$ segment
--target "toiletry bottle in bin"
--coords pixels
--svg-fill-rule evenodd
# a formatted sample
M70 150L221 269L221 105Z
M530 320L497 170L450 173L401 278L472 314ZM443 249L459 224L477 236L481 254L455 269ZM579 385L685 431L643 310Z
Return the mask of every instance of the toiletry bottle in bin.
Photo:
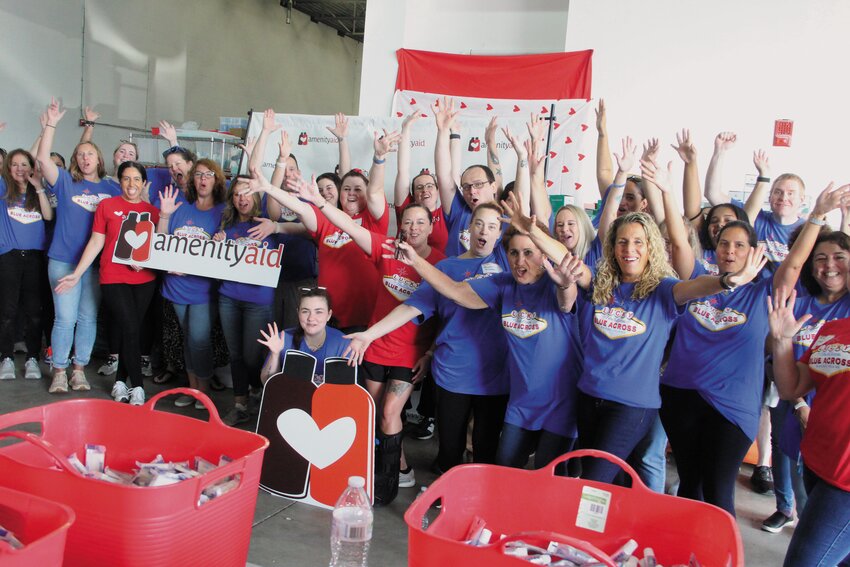
M330 567L367 567L367 559L370 542L372 536L373 514L369 499L364 489L365 478L357 476L351 476L348 481L348 487L342 494L337 502L332 515L331 540L331 556Z

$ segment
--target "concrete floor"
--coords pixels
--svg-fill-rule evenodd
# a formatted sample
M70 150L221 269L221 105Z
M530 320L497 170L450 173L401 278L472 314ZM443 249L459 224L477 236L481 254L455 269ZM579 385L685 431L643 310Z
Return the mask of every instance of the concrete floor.
M330 512L259 491L248 560L249 565L262 567L281 566L327 566L330 557L329 546ZM775 510L774 498L755 494L747 487L752 468L745 464L741 470L736 497L738 525L742 535L747 566L781 566L791 533L789 528L778 534L771 534L760 530L760 522ZM368 563L373 567L406 565L407 554L407 529L402 517L404 513L419 491L418 487L399 490L399 496L389 507L376 510L373 536ZM108 399L114 378L96 375L95 370L100 366L101 360L94 360L86 372L93 391L86 393L48 394L47 368L42 365L46 379L39 381L19 379L0 382L0 414L28 407L79 397ZM435 478L428 468L436 453L436 439L424 441L409 440L404 443L409 462L415 468L418 485L427 485ZM232 402L232 391L214 392L212 397L222 414L229 410ZM178 409L166 401L160 409L206 419L206 413L189 408ZM148 383L145 388L149 397L166 388ZM23 357L17 354L16 363L22 375ZM668 466L669 473L675 476L675 468ZM245 430L252 428L254 424L246 424ZM168 387L185 384L170 383Z

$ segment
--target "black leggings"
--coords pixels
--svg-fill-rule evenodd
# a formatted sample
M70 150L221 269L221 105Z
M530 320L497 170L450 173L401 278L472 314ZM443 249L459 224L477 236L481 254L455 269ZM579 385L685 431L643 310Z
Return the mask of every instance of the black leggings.
M16 323L20 314L24 315L25 327L25 339L28 357L39 358L41 343L41 279L43 275L43 256L41 250L22 250L14 249L0 256L0 310L0 356L14 358L14 344L18 331Z
M101 285L102 297L110 324L110 332L116 334L119 357L119 363L115 381L126 381L128 377L132 387L143 387L143 376L141 372L141 328L147 308L150 303L156 288L156 282L152 281L142 284L107 284Z
M695 390L675 388L661 385L662 406L660 412L662 423L670 441L680 480L678 496L707 502L722 508L734 516L735 512L734 491L739 469L752 441L740 428L725 418Z
M462 394L451 392L437 385L436 423L439 439L439 449L436 463L440 471L445 472L454 466L462 464L467 438L467 425L471 414L474 420L472 438L474 463L495 464L500 434L508 400L508 395L478 395Z

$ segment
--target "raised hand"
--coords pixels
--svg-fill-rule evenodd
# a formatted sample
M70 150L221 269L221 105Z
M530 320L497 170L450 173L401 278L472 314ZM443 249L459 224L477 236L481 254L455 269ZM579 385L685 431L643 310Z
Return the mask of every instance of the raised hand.
M338 141L345 139L348 135L349 120L342 112L334 114L335 124L333 128L329 127L326 127L328 131L336 137Z
M268 324L268 330L267 334L262 328L259 331L262 338L256 340L261 344L265 346L272 354L280 355L283 350L285 342L284 336L280 332L275 321L274 323Z
M397 151L398 147L397 146L400 139L400 133L396 131L389 133L383 128L383 135L379 136L377 131L374 135L374 149L375 157L379 159L388 153Z
M164 120L159 121L159 131L160 135L170 143L172 147L177 145L177 136L175 127L171 124Z
M526 235L530 233L535 223L536 218L527 216L523 213L519 202L514 192L511 192L506 200L501 201L501 207L506 217L499 219L504 223L509 223L521 233Z
M544 260L543 266L553 281L561 288L568 288L576 283L581 277L583 273L583 262L579 257L567 252L562 260L557 266L553 266L548 260Z
M59 103L56 99L52 97L51 102L47 108L47 114L48 120L47 125L54 127L58 124L66 113L67 109L61 108Z
M526 124L529 135L536 143L542 142L544 139L547 127L546 122L542 117L535 113L530 113L530 121Z
M660 147L658 138L650 138L643 144L643 151L640 160L641 162L646 161L655 161L657 157Z
M237 147L241 149L245 152L247 158L249 158L252 154L257 141L257 137L250 137L249 135L246 139L245 143L241 144L237 144Z
M97 112L92 108L88 106L86 106L83 111L83 115L84 119L89 122L96 122L100 118L101 114Z
M768 295L767 299L769 316L768 319L771 337L776 340L787 339L792 339L799 331L806 322L813 316L807 313L797 320L794 315L794 308L797 294L795 289L791 289L790 294L784 286L776 289L772 298Z
M366 332L356 332L342 337L350 341L343 353L342 356L348 359L348 366L357 366L362 364L363 358L366 351L373 341Z
M520 160L527 158L527 152L524 144L519 142L519 140L510 130L509 126L504 126L501 130L505 137L508 139ZM490 147L488 144L488 148Z
M546 158L546 154L540 154L538 146L532 139L526 139L524 142L525 151L528 157L529 169L529 174L533 177L538 170L542 169Z
M166 216L170 215L176 211L183 203L176 200L180 192L179 188L175 188L171 185L164 187L164 191L159 191L160 205L160 209L161 215Z
M314 173L311 177L310 181L305 180L300 173L292 177L287 179L287 190L297 194L302 199L319 207L326 203L317 186Z
M213 234L212 240L218 242L222 242L226 240L226 235L225 231L222 230L217 232Z
M45 110L46 111L42 112L39 118L40 124L42 131L47 125L49 120L47 111Z
M401 128L402 132L407 133L409 132L413 124L422 117L421 112L419 108L414 108L411 113L404 117Z
M769 159L767 153L763 150L756 150L753 154L753 161L756 168L758 172L759 176L766 177L770 177L770 168Z
M595 111L596 117L596 127L599 134L605 133L607 128L606 107L604 101L601 97L598 102L598 107Z
M423 261L416 251L408 242L394 241L394 246L400 251L393 257L406 264L414 267L418 262Z
M454 110L454 98L443 97L442 101L439 105L435 104L431 107L434 115L438 131L450 130L455 119L459 112Z
M627 173L633 168L636 157L636 147L631 137L627 137L622 140L622 154L617 154L616 152L613 154L618 165L620 172Z
M822 216L833 210L850 205L850 184L844 185L833 189L834 183L830 182L828 186L819 194L810 214L814 216Z
M489 122L485 129L485 144L487 145L488 149L492 151L496 150L496 134L499 128L497 121L497 116L493 116Z
M694 145L691 140L689 129L683 128L680 133L676 133L677 144L671 144L671 146L678 154L684 163L687 164L691 163L696 157L697 153Z
M760 244L755 248L749 250L747 259L743 267L738 271L728 276L727 281L737 287L750 282L758 276L768 261L764 254L764 245Z
M292 147L288 134L285 130L281 130L281 138L278 144L279 150L279 159L286 159L291 155L291 151Z
M273 109L269 108L264 111L263 116L262 130L270 134L271 133L283 127L281 124L277 122L275 113Z
M671 188L672 170L672 161L668 162L666 169L659 167L656 162L642 159L640 163L642 177L657 186L661 191L665 193L669 192Z

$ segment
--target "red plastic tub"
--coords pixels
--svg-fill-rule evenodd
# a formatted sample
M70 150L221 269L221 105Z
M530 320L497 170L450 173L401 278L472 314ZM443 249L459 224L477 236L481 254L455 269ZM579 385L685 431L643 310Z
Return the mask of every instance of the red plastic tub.
M210 399L196 390L179 388L160 393L139 407L102 400L69 400L0 416L0 430L32 423L41 424L42 436L14 431L0 432L0 438L15 437L23 441L0 448L0 485L66 504L76 512L76 521L69 531L64 564L68 566L98 566L207 565L244 567L246 563L263 454L269 442L264 437L224 425ZM67 464L66 457L75 452L82 458L87 442L106 446L106 466L129 473L138 461L149 461L160 453L168 461L189 460L197 455L216 464L222 454L234 460L202 476L159 488L118 485L84 477ZM186 394L198 397L209 411L210 422L153 409L164 395ZM234 474L241 480L237 488L201 505L199 499L204 489Z
M659 563L666 565L688 562L692 551L704 567L742 567L744 563L741 539L734 518L722 509L705 503L654 493L642 483L633 469L618 457L599 451L584 450L567 454L555 460L546 468L534 471L490 465L464 465L453 468L432 484L406 511L405 520L408 526L409 567L441 567L448 565L491 567L519 567L530 563L502 554L505 542L517 539L546 546L549 541L558 540L583 549L598 558L614 552L630 538L637 540L640 556L645 547L653 547ZM585 456L605 458L621 466L632 478L632 488L553 475L556 465L571 458ZM509 535L506 539L481 547L470 546L462 542L475 516L482 518L493 533ZM422 520L437 499L442 503L440 513L423 531ZM597 490L610 494L600 500Z
M25 493L0 487L0 525L9 530L26 546L22 549L16 550L0 546L0 567L62 566L68 529L74 521L74 512L67 506Z

